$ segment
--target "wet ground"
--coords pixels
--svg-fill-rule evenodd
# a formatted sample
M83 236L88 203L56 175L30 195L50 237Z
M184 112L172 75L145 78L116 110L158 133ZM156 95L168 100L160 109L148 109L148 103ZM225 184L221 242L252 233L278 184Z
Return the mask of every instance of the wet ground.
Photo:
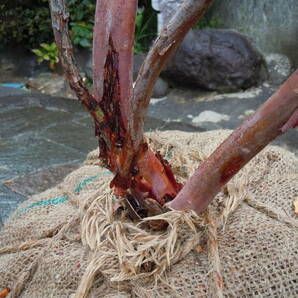
M277 88L268 84L264 84L263 86L245 91L236 93L222 94L218 94L214 92L201 92L197 90L173 90L167 97L160 99L152 100L148 115L154 118L161 118L166 121L177 122L186 124L206 130L223 129L235 129L263 103L274 93ZM298 154L298 128L289 131L275 140L273 144L281 146L297 154Z
M30 195L40 192L58 183L68 173L80 165L88 152L98 146L94 136L93 125L88 114L78 102L72 99L31 93L23 90L0 87L0 224L12 211L16 206ZM265 85L260 88L237 94L219 94L185 90L173 90L167 97L160 99L153 99L145 125L146 131L157 129L163 130L174 129L189 131L199 131L222 128L234 128L272 94L274 88ZM295 129L278 139L276 143L294 152L298 153L298 130Z

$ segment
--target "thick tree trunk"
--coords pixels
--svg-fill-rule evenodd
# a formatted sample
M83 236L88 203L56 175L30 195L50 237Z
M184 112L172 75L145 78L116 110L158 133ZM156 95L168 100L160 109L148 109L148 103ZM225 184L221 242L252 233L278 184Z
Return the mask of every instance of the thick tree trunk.
M186 184L174 200L169 203L168 207L179 210L192 209L199 212L203 211L215 196L228 181L248 162L267 145L277 137L289 129L298 125L298 70L296 70L288 79L256 112L227 138L214 152L207 160L203 162Z

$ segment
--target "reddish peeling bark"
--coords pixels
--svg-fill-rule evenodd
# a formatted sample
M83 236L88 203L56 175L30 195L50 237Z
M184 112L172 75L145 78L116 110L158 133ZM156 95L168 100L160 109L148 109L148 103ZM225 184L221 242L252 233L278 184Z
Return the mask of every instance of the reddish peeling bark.
M162 160L151 151L146 142L142 142L142 148L137 152L133 150L133 144L131 135L128 129L130 125L130 110L129 101L132 95L132 73L134 30L137 1L118 1L102 0L97 2L95 21L93 58L94 63L94 96L101 105L106 119L103 123L96 123L96 133L99 138L100 160L106 160L106 166L116 175L110 185L115 189L116 194L124 196L129 192L131 197L141 205L144 199L152 198L161 203L167 198L174 198L180 189L171 171L166 171ZM107 126L112 129L106 138L101 137Z
M97 1L95 19L93 46L93 68L94 96L98 102L103 100L105 84L108 84L103 75L106 70L108 52L111 51L115 57L113 60L118 64L110 65L109 72L113 71L112 68L117 72L117 78L119 86L117 102L118 100L125 128L127 129L129 112L129 100L132 94L133 56L134 35L135 23L135 19L137 7L137 0L132 0L104 1ZM113 81L107 82L112 85Z
M87 108L94 120L96 135L99 140L100 157L102 164L113 172L115 176L111 183L117 195L127 196L132 204L137 204L139 209L143 211L148 207L144 200L153 199L162 205L167 201L174 198L182 187L176 181L170 167L158 154L153 153L143 138L137 152L134 149L133 142L129 128L131 126L130 119L131 115L129 101L132 96L132 78L133 42L137 1L113 0L98 0L96 8L93 57L94 71L94 87L93 94L91 94L80 76L74 60L73 53L68 31L68 17L64 0L50 0L54 34L63 67L67 78L78 97Z
M256 112L227 138L214 152L207 160L203 162L186 184L176 198L168 204L168 207L179 210L192 209L198 212L202 212L210 202L226 183L248 162L259 152L274 139L289 129L298 125L298 70L296 70L288 79Z

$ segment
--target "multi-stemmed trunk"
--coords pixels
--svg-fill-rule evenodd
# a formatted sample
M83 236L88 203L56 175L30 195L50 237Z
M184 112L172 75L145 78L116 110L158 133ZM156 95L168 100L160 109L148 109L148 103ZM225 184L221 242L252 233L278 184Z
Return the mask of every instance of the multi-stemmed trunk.
M95 19L93 49L93 91L89 91L76 67L68 31L68 15L65 5L65 0L50 0L53 29L63 68L70 85L93 118L98 139L101 163L115 174L111 184L116 194L126 197L131 214L136 217L150 215L161 212L164 205L176 209L191 209L201 212L219 191L222 185L226 183L255 155L273 139L291 127L297 126L298 118L298 72L294 73L276 94L267 102L247 121L226 140L196 172L184 187L176 181L170 166L159 154L152 151L143 135L143 121L150 99L154 85L165 63L175 51L185 35L211 5L213 0L186 0L167 25L163 29L150 50L141 68L134 87L132 79L134 33L137 0L97 0Z

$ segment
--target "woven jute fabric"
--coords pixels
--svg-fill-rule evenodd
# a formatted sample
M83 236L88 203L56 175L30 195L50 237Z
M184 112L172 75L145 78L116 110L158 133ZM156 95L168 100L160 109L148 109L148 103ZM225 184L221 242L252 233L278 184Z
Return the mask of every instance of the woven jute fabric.
M81 168L68 175L59 185L27 200L11 215L0 232L0 289L10 289L10 297L298 297L298 222L293 209L293 202L298 196L298 161L294 154L276 146L268 146L231 180L216 197L205 212L199 215L191 211L184 212L172 211L137 222L131 221L127 215L121 199L114 196L109 186L113 174L99 166L97 149L90 153ZM150 145L170 162L179 181L183 183L201 162L229 135L230 131L219 130L205 133L165 132L155 132L147 135ZM168 221L168 227L162 231L153 231L147 223L156 220Z

